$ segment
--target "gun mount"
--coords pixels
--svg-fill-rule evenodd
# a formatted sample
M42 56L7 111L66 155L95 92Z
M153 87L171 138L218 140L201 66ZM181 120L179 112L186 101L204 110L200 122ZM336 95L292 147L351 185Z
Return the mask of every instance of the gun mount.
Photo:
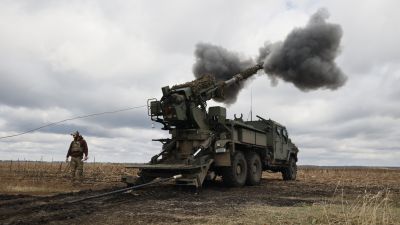
M152 98L148 103L149 115L153 121L159 122L164 125L164 129L169 130L173 126L179 128L209 128L206 124L206 111L207 101L213 98L224 99L224 90L228 88L233 84L242 82L255 74L258 70L262 69L262 65L258 64L258 65L253 66L225 81L217 81L214 76L210 74L206 74L195 80L183 84L175 85L171 87L167 86L162 88L163 95L160 101Z

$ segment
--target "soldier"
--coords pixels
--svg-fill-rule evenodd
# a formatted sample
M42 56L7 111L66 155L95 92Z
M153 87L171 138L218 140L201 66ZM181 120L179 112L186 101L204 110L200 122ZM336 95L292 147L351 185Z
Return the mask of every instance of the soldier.
M66 162L68 162L69 155L70 157L71 155L70 167L71 169L72 181L75 181L76 171L78 171L78 177L79 181L82 181L83 171L83 161L86 161L88 158L88 147L86 142L83 138L79 133L78 131L75 132L70 135L72 135L74 139L71 143L66 157Z

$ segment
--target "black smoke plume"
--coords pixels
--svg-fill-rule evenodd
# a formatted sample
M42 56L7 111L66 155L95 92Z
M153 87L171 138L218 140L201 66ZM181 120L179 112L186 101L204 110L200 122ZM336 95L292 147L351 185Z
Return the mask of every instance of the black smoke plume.
M264 47L260 48L260 54L257 61L263 63L265 72L272 79L273 83L276 82L276 78L280 78L287 82L291 82L298 88L304 91L325 88L333 90L344 85L347 78L334 61L339 52L340 42L342 35L341 25L329 23L325 21L329 16L328 12L324 9L320 9L311 17L307 25L303 28L297 28L290 32L283 42L272 43L266 43Z
M249 67L255 63L250 59L244 59L240 57L238 53L228 51L228 50L219 46L203 43L198 43L196 47L195 53L196 61L193 67L193 72L196 78L198 78L205 74L210 74L214 75L216 79L224 81L232 78L232 76L237 74ZM243 88L243 82L239 84L235 84L224 90L224 99L213 99L217 101L222 101L227 104L235 103L239 91Z
M326 9L321 9L312 15L306 26L301 28L296 28L290 32L284 41L273 43L266 42L264 46L259 49L259 55L256 61L262 64L265 72L271 79L272 83L276 83L279 78L287 82L291 82L298 88L303 91L319 89L329 89L334 90L344 85L347 79L346 75L344 74L334 61L340 50L340 42L342 35L342 30L340 25L325 22L329 15ZM213 74L217 80L226 80L256 63L251 59L244 59L240 57L238 53L231 52L222 47L209 44L201 43L196 45L195 55L196 61L193 67L193 73L197 79L204 74ZM223 91L225 92L225 99L215 99L218 101L222 101L227 104L234 103L240 90L243 88L244 84L242 83Z

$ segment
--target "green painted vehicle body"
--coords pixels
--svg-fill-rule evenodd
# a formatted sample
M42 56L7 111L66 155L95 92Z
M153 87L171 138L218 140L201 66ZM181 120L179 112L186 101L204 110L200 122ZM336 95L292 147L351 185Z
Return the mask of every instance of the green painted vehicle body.
M260 181L261 171L282 172L284 180L294 180L296 176L296 166L298 150L289 137L288 132L284 126L270 119L265 119L259 116L257 121L244 121L240 118L227 119L226 108L217 106L207 108L206 102L213 98L223 98L224 90L234 83L241 82L256 73L263 66L257 65L248 69L226 81L216 81L212 75L206 75L194 81L170 87L168 86L162 88L163 97L159 100L155 99L148 99L148 114L152 120L163 124L163 130L169 131L171 138L152 140L162 142L163 146L159 154L153 156L149 163L141 164L129 164L127 167L140 169L139 177L134 178L127 176L122 179L129 184L148 181L158 177L168 177L178 174L183 174L182 178L175 181L179 185L192 185L200 188L205 180L212 180L221 175L223 180L228 186L257 185Z

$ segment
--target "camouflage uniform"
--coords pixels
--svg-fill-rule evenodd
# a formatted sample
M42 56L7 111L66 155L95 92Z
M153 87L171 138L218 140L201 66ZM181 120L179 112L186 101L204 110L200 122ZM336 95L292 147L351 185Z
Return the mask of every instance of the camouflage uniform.
M71 142L70 147L67 154L67 159L70 155L71 157L70 165L71 171L71 177L73 181L75 180L76 172L78 171L77 175L79 180L81 181L83 174L83 163L82 159L84 154L86 158L88 154L88 149L86 141L80 136L78 140L75 140Z

